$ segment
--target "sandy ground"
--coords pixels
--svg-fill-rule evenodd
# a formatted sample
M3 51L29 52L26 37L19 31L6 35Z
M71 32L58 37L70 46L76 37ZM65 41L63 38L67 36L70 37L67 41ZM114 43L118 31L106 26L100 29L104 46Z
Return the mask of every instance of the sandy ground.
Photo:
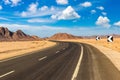
M45 48L46 48L56 45L56 43L47 41L22 41L20 42L0 42L0 60L6 59L12 57L25 54L28 54L28 52L31 52L44 49Z
M115 37L114 42L109 43L109 41L108 43L106 39L103 39L99 41L97 41L93 39L86 39L72 40L68 40L66 41L78 42L87 43L92 45L99 49L100 51L104 53L104 55L106 55L116 67L120 72L120 38L116 38Z

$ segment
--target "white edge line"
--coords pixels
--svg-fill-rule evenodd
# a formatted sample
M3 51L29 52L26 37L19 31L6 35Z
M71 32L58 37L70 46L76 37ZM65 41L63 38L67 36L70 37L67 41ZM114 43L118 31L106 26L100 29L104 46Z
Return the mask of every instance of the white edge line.
M0 61L1 62L3 62L15 59L20 57L24 57L22 56L17 56L15 57L3 60Z
M3 62L5 62L11 60L22 57L30 55L34 53L35 52L28 52L28 54L25 54L12 57L7 59L1 60L0 59L0 63Z
M40 61L44 59L48 57L46 56L44 57L43 57L37 60Z
M81 54L78 62L73 74L71 80L76 80L79 70L83 56L83 47L80 43L81 47Z
M3 62L11 60L22 57L27 56L33 54L32 52L28 54L26 54L20 55L9 58L4 60L0 60L0 62Z
M14 70L12 71L11 71L2 75L0 75L0 78L2 78L6 76L15 72Z

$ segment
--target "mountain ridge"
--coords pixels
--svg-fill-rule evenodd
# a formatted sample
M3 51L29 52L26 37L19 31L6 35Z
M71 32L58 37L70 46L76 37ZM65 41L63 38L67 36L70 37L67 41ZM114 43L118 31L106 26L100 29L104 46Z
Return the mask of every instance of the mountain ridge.
M40 38L36 36L35 38L35 36L31 36L25 33L21 30L18 30L15 32L10 31L8 28L4 27L0 27L0 41L24 41L29 40L27 41L31 40L29 41L34 40L40 40Z

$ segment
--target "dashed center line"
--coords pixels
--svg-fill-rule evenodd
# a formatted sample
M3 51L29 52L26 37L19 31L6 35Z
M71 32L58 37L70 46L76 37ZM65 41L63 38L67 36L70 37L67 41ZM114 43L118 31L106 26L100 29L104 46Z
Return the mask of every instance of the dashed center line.
M39 60L40 61L48 57L46 56L44 57L43 57L37 60Z
M65 48L62 49L65 50Z
M14 70L12 71L11 71L2 75L0 75L0 78L2 78L6 76L15 72Z
M56 51L56 53L59 53L61 51Z

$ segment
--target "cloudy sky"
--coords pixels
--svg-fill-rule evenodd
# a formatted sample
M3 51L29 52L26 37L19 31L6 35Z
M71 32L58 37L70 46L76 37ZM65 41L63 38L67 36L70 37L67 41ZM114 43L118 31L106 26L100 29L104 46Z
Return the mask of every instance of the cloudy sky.
M37 35L41 37L45 37L53 35L55 33L61 32L65 32L76 35L81 36L97 35L110 34L120 34L120 1L118 0L0 0L0 26L8 27L10 30L15 31L18 29L20 29L24 31L28 34Z

